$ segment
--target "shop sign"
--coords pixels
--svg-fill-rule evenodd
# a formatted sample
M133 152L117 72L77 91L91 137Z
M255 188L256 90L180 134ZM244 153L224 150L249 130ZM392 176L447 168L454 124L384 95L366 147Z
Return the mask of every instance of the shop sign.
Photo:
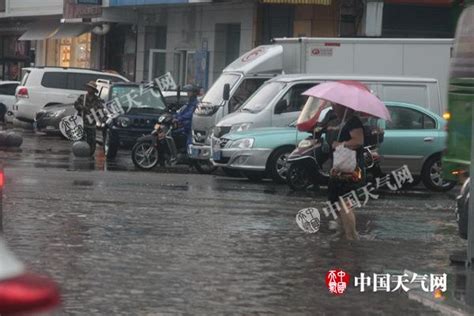
M90 18L100 17L102 14L101 0L94 0L96 1L90 0L64 0L64 19Z

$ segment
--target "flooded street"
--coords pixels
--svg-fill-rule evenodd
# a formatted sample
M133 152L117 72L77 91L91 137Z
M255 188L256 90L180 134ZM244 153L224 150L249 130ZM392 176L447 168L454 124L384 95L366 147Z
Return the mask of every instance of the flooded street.
M361 273L402 273L407 270L423 273L456 273L456 267L450 265L449 253L465 249L466 243L458 237L453 207L456 189L448 193L432 193L421 187L402 193L382 192L379 199L369 201L368 205L356 212L361 240L356 242L333 241L325 218L319 233L306 235L296 224L295 217L299 209L310 206L319 207L326 199L324 187L320 192L293 193L284 185L277 185L271 182L251 183L245 179L229 178L219 175L199 175L182 165L166 172L159 170L148 172L135 171L128 151L122 150L114 163L106 163L100 148L95 161L77 159L72 156L69 142L54 136L40 136L25 131L22 149L1 152L6 175L3 204L5 237L12 250L35 271L41 271L53 277L61 286L64 303L58 315L273 314L288 315L359 314L382 315L437 314L433 310L409 299L405 293L361 292L352 286L341 298L330 295L325 283L326 272L338 267L353 275Z

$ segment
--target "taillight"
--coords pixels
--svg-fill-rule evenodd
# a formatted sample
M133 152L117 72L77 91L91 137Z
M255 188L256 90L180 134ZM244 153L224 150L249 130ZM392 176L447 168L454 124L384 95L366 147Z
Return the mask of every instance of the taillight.
M10 279L0 281L0 313L4 314L22 313L20 314L28 313L43 312L48 311L56 307L60 304L60 296L58 287L53 281L45 277L33 274L26 273Z
M25 87L21 87L17 90L16 97L19 98L29 98L28 89Z

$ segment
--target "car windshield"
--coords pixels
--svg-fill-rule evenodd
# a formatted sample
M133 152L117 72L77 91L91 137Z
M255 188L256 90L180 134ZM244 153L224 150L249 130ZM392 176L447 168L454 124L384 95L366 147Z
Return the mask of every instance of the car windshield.
M255 113L259 112L265 108L273 99L285 86L287 84L280 82L270 82L265 84L250 97L247 102L243 105L242 111L246 111L248 112Z
M220 105L223 101L223 93L225 84L229 84L231 89L236 84L240 77L239 75L233 74L222 74L218 79L207 92L204 97L202 101L204 103L208 103L214 105Z
M122 108L130 110L131 109L150 109L163 111L166 110L166 104L158 88L146 88L143 86L130 86L113 86L111 89L110 100L116 102L122 106Z

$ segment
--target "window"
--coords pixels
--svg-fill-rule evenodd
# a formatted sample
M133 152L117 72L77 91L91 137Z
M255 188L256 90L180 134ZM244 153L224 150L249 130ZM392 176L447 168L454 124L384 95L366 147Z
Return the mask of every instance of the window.
M432 129L436 128L436 123L434 119L418 111L406 108L398 107L389 107L390 113L391 113L392 121L386 123L386 130L403 130L426 129Z
M8 95L13 96L15 95L16 87L19 85L17 84L2 84L4 85L0 85L0 95Z
M7 84L3 85L4 88L6 93L3 93L7 95L13 96L15 95L16 89L18 85L19 84Z
M399 85L383 84L383 100L388 101L406 102L416 104L422 106L429 106L428 101L428 89L427 85Z
M96 80L101 79L107 80L113 82L119 82L124 81L120 79L120 78L112 76L97 74L90 74L74 73L70 73L68 79L68 89L75 90L85 90L85 86L88 82L93 81L95 82Z
M31 72L32 71L26 70L28 71L23 71L21 83L22 86L26 85L26 83L28 79Z
M301 111L307 100L308 96L301 94L315 85L314 83L309 84L307 83L305 84L298 84L291 87L289 91L285 94L282 100L286 101L286 109L279 113L297 112Z
M239 108L267 79L258 78L260 79L247 79L243 80L242 84L238 87L236 91L232 97L229 101L229 113L235 112Z
M45 72L41 83L42 86L47 88L66 89L67 89L68 85L67 79L67 73L65 72Z

